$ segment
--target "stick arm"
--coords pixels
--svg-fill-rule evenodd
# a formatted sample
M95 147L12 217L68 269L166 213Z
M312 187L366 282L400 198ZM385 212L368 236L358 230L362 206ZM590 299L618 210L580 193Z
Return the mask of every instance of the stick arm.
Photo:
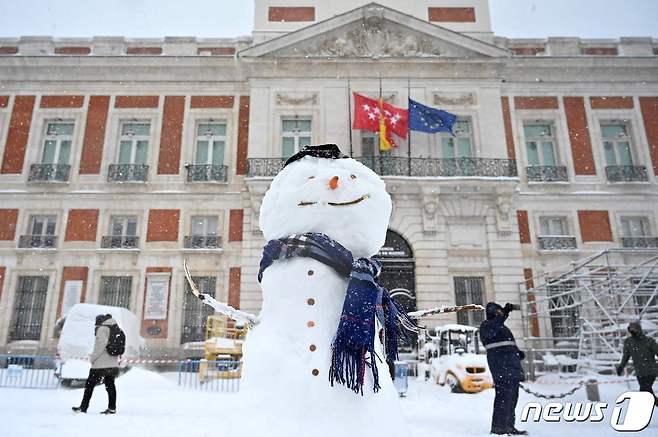
M205 293L201 293L197 285L192 278L187 265L187 260L183 261L185 276L191 290L194 295L205 304L210 306L215 309L215 311L239 322L244 323L252 327L259 323L259 318L253 314L238 310L227 304L218 301L213 297Z
M417 319L428 316L440 314L457 312L478 311L484 311L485 309L483 306L474 304L466 304L468 305L456 306L442 306L429 309L415 311L413 312L409 312L408 315L411 319Z

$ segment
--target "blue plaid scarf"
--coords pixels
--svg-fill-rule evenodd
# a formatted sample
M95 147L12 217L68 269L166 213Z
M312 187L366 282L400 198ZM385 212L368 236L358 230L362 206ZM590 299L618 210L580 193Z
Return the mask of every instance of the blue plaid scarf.
M376 280L381 270L381 265L377 260L364 258L354 260L352 253L340 244L323 234L317 233L307 233L269 241L264 248L258 275L259 283L262 279L263 273L274 261L299 256L312 258L331 267L339 274L349 279L347 291L339 324L332 348L332 359L329 376L332 387L335 382L347 386L356 393L363 393L363 389L366 367L370 367L374 381L373 391L377 392L380 388L376 361L378 357L375 352L375 316L379 319L385 330L386 363L393 363L398 357L398 342L401 337L408 338L406 331L418 332L418 328L402 308Z

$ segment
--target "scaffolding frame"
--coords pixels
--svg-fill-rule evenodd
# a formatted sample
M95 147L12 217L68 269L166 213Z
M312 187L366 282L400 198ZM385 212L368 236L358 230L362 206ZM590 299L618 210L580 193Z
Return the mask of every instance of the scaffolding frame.
M611 374L620 360L627 327L631 321L640 321L649 336L658 334L658 249L608 249L582 260L573 262L566 268L542 273L519 283L524 339L527 354L528 374L532 378L552 370L582 373L591 372Z

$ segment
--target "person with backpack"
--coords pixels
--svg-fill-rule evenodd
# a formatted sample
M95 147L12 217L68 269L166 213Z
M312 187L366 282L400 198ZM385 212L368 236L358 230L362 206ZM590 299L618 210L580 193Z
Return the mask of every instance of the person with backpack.
M108 408L100 414L116 414L116 397L115 378L118 374L119 366L118 359L125 349L125 335L110 314L97 315L95 322L95 341L93 351L90 357L91 367L85 386L84 394L80 406L72 408L74 412L79 412L86 413L95 387L101 380L104 382L108 395Z

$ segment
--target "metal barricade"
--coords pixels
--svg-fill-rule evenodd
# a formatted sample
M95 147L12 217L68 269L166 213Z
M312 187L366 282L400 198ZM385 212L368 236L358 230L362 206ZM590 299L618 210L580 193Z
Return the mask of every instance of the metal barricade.
M229 360L221 360L213 361L201 359L202 360L191 360L181 361L179 365L178 376L178 385L183 387L210 391L231 392L236 392L239 390L242 366L241 361Z
M60 382L58 375L61 370L61 364L52 357L48 356L30 355L0 355L0 387L19 388L55 389L59 387Z

